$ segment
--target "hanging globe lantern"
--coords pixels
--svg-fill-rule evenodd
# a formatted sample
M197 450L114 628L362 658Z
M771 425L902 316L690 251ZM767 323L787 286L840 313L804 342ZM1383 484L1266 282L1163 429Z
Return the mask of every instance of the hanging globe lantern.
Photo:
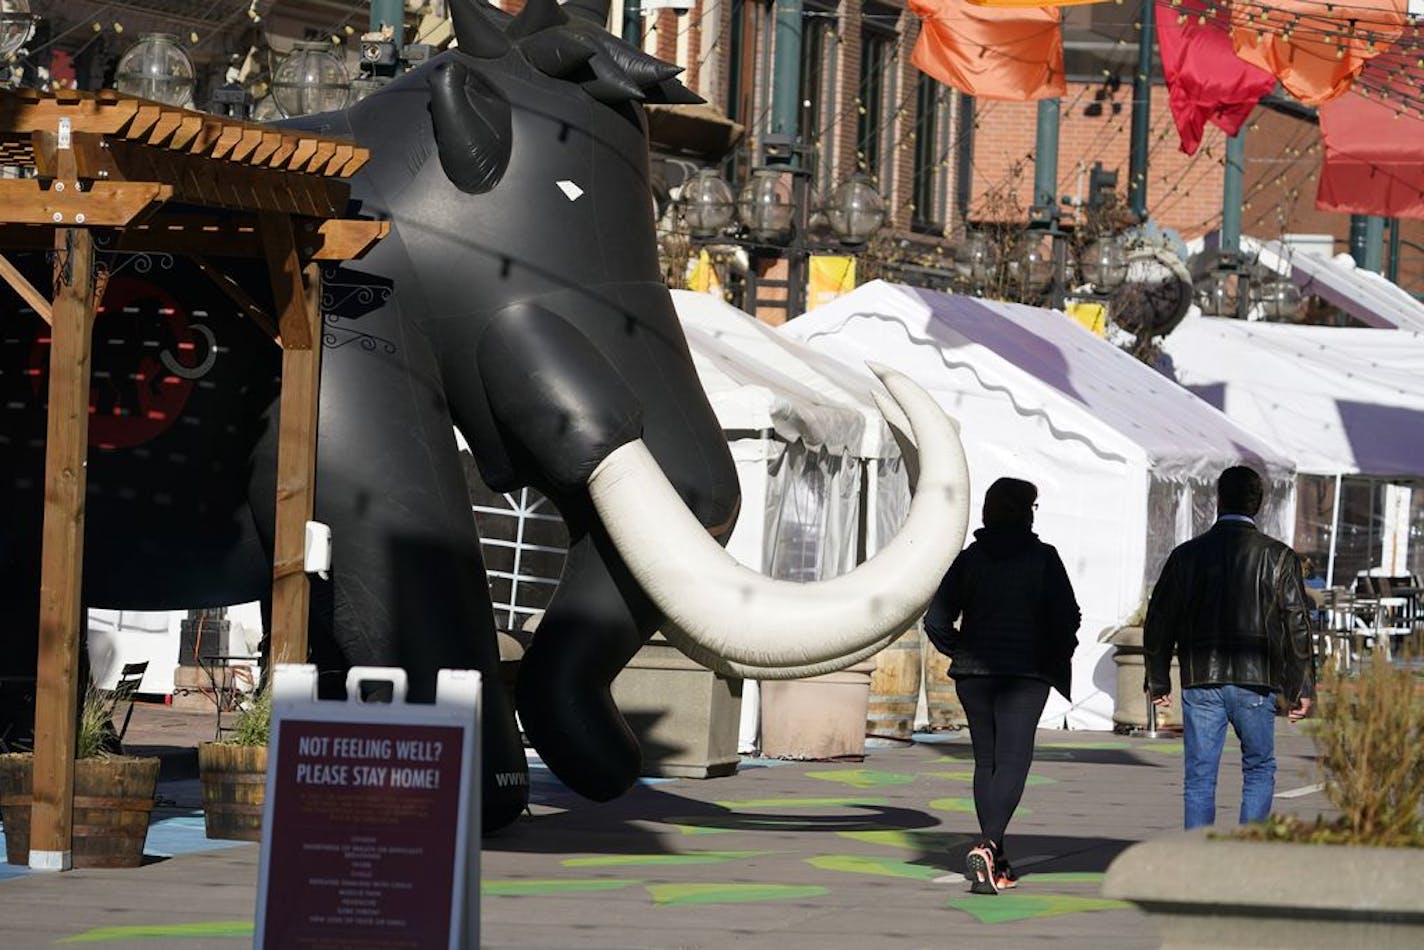
M835 190L825 210L832 230L844 244L863 244L881 228L886 217L882 198L878 192L863 175L856 174Z
M28 41L34 32L34 18L31 14L29 0L0 0L0 59L10 60Z
M350 76L342 59L327 42L297 42L279 65L273 75L272 94L278 109L285 118L339 110L347 107L350 94Z
M789 175L772 168L760 168L753 172L737 199L737 216L755 239L780 243L790 236L794 211L794 203Z
M115 85L119 92L174 106L184 107L192 104L194 87L194 66L174 35L150 32L141 36L138 42L122 56L116 68Z
M1116 236L1105 236L1093 242L1085 251L1080 259L1079 264L1085 280L1099 292L1109 292L1121 285L1126 278L1128 267L1125 252L1121 241Z
M1213 273L1198 282L1195 288L1195 301L1204 316L1223 317L1235 317L1237 313L1236 290L1236 275L1230 272L1222 271Z
M683 216L692 236L704 238L720 234L734 219L734 197L728 184L714 168L702 168L683 185L679 200Z
M982 292L992 280L997 263L997 254L989 235L983 231L971 230L965 236L956 249L954 264L956 272L972 291Z
M1253 282L1251 286L1251 294L1254 303L1260 307L1264 319L1274 321L1292 321L1298 318L1302 310L1303 297L1298 287L1288 279L1276 277L1260 282Z

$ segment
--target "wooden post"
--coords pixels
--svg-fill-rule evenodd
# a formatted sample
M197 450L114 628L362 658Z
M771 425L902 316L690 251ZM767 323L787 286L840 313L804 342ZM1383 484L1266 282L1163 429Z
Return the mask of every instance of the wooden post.
M57 262L50 357L39 635L30 867L47 870L67 870L72 866L71 849L78 661L84 533L91 340L95 311L92 240L87 228L58 228L55 232Z
M307 660L307 630L310 590L304 567L305 525L314 512L317 423L321 336L320 317L320 271L315 263L303 268L297 252L291 218L282 214L262 214L259 227L272 283L283 352L277 472L276 524L275 529L271 660L275 663L301 663Z

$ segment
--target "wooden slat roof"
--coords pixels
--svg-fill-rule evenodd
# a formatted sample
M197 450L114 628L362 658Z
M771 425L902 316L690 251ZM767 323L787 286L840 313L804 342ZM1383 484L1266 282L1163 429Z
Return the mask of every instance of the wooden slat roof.
M69 118L73 132L93 134L186 155L218 159L238 165L333 178L349 178L368 160L369 152L344 140L243 121L149 101L110 90L89 93L65 90L47 94L29 89L0 92L0 146L7 159L22 157L33 132L55 132L61 118ZM34 164L23 160L9 164Z

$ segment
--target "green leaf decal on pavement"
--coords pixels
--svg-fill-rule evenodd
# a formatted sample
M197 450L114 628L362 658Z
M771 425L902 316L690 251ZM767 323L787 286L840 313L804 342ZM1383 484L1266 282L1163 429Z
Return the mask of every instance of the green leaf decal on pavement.
M825 855L805 859L807 863L820 869L840 872L922 880L930 880L944 873L943 869L908 863L889 858L861 855Z
M844 807L874 807L887 805L887 799L880 797L809 798L789 798L758 799L737 801L721 801L714 803L721 807L730 809L751 808L821 808Z
M929 801L928 806L932 810L974 814L975 808L972 797L947 797ZM1015 816L1031 814L1032 810L1021 806L1014 811Z
M675 865L690 865L720 863L773 853L768 851L747 850L743 851L713 851L667 854L646 854L604 855L564 859L561 864L566 867L664 866Z
M944 831L905 830L894 829L890 830L846 831L837 832L840 836L867 843L925 853L944 851L974 840L976 836Z
M1031 877L1033 883L1059 882L1064 883L1100 883L1106 875L1102 872L1047 872L1026 874L1026 878Z
M973 771L939 771L924 773L926 777L951 780L973 782ZM1030 774L1027 778L1026 786L1039 786L1051 784L1055 784L1057 780L1045 776Z
M915 776L911 774L888 772L862 769L804 773L806 777L830 781L841 782L859 788L867 788L893 786L908 784L914 781Z
M1109 899L1069 895L1047 894L1000 893L996 895L975 895L949 900L948 906L969 914L984 924L1010 923L1027 919L1039 919L1076 913L1127 908L1132 906L1129 902Z
M1108 740L1098 741L1067 741L1037 744L1037 748L1045 749L1102 750L1120 750L1132 748L1132 743L1126 741Z
M115 941L184 939L188 940L200 938L226 938L252 940L255 926L251 920L239 921L225 921L164 925L133 925L102 927L61 939L58 943L93 943Z
M545 894L611 890L642 884L641 880L576 879L569 880L548 879L539 880L486 880L481 882L481 894L487 896L533 896Z
M819 886L725 883L672 883L646 885L656 904L664 906L695 904L727 904L807 899L824 896L829 893L829 889Z

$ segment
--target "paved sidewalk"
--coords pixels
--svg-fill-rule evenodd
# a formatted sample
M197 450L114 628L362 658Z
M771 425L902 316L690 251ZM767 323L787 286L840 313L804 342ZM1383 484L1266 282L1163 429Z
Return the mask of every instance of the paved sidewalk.
M1180 827L1181 742L1044 730L1039 733L1035 766L1007 846L1024 878L1019 889L996 896L971 895L962 879L934 880L959 869L976 828L969 781L972 767L966 734L919 736L913 744L871 750L862 764L746 760L734 776L708 781L649 781L612 803L595 804L572 795L540 767L534 770L532 814L486 842L481 859L482 946L490 948L749 948L851 950L962 946L1016 948L1051 939L1058 948L1148 948L1158 945L1146 916L1098 894L1103 870L1130 843ZM40 874L0 865L0 930L6 950L79 942L115 947L230 948L250 944L256 886L257 846L209 841L202 836L194 746L211 735L214 717L139 706L129 732L129 746L164 756L164 770L144 868ZM1328 806L1312 785L1311 744L1299 726L1278 723L1278 811L1312 816ZM1238 757L1232 740L1224 763L1218 822L1233 823L1239 800Z

